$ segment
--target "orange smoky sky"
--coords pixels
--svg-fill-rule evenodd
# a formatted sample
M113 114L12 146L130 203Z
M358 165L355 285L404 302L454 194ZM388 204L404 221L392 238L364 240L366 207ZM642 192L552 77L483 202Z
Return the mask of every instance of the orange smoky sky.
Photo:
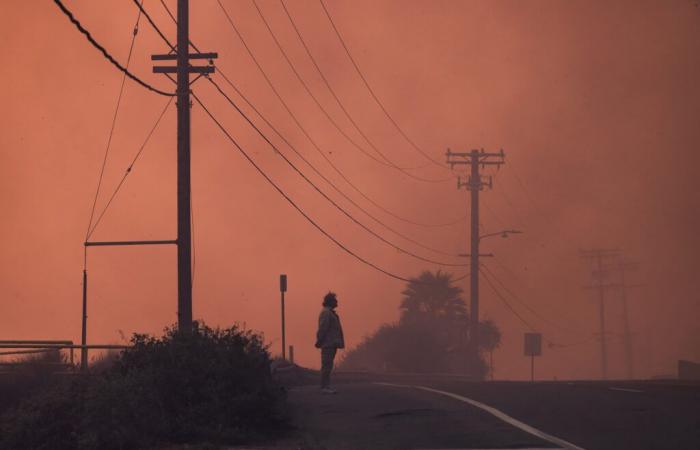
M595 293L583 288L591 279L589 262L579 256L580 249L619 248L640 267L628 275L628 297L638 377L674 373L677 358L700 360L698 256L699 193L696 175L700 137L700 9L697 1L327 1L326 5L360 69L397 124L432 158L444 162L446 150L506 150L506 164L494 175L494 189L481 192L483 234L514 227L524 234L483 240L482 251L497 255L482 262L518 299L497 286L529 326L520 321L483 281L481 285L481 317L494 320L503 333L503 345L494 354L496 378L528 378L530 361L522 355L522 334L532 327L561 347L545 348L536 370L542 378L599 377L598 305ZM5 0L0 7L0 40L4 54L0 144L0 294L0 339L79 339L84 238L122 77L50 1ZM392 279L347 254L305 220L249 164L195 102L192 108L192 185L194 236L194 316L212 325L240 324L262 332L276 354L280 349L278 275L288 273L287 342L294 345L298 362L318 367L313 341L322 294L335 290L350 348L383 323L397 320L403 282ZM222 2L275 88L324 153L313 148L271 91L215 0L192 0L190 38L203 51L218 51L217 65L302 155L351 199L387 225L419 243L451 254L468 252L468 196L447 171L431 163L407 143L375 103L351 63L318 1L285 1L288 11L339 99L362 130L388 158L415 176L448 181L424 183L373 160L348 143L311 99L279 51L251 0ZM86 256L89 276L88 334L90 343L117 343L133 332L157 333L176 320L176 249L164 247L91 248ZM322 227L354 252L382 268L405 277L440 268L462 277L465 267L444 267L420 261L379 241L344 216L292 171L205 79L198 80L192 89L263 170ZM176 232L176 113L171 105L93 236L93 240L174 239ZM168 100L127 79L97 204L99 214ZM128 0L65 0L66 6L117 60L125 64L139 10ZM306 54L279 1L258 0L258 6L301 77L344 132L380 160L345 117ZM464 261L423 248L383 228L332 189L285 145L217 74L213 77L290 160L342 207L384 238L423 257L455 264ZM169 50L141 16L129 69L159 89L174 90L167 78L152 73L150 55ZM620 292L609 291L606 304L611 377L624 377ZM158 0L144 0L144 6L169 39L175 41L175 27ZM390 215L358 194L326 161L326 157L371 200L396 216ZM424 224L458 223L439 227L417 226L394 216Z

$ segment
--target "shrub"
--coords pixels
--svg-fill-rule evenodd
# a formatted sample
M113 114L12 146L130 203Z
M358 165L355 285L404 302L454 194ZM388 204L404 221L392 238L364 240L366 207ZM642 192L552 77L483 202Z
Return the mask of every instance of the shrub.
M210 442L238 444L285 430L286 422L283 407L283 391L273 383L269 370L270 358L261 336L234 326L223 330L200 326L191 334L182 334L170 327L162 338L136 334L132 339L133 346L124 351L107 370L63 383L24 401L0 421L0 446L6 448L59 449L82 448L92 449L147 448L166 443Z

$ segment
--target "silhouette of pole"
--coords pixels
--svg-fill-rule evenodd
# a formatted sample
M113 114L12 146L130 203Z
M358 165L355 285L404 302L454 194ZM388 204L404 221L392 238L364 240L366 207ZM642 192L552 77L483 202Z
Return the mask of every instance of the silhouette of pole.
M87 332L87 271L85 268L83 271L83 281L82 310L83 312L82 317L81 356L81 371L85 371L88 366L88 351L86 346Z
M619 250L613 249L595 249L593 250L580 252L583 258L594 259L596 268L593 272L594 278L598 278L598 283L587 287L597 289L599 298L599 322L601 366L601 378L604 380L608 378L607 336L605 316L605 293L606 289L617 286L613 284L606 284L602 281L607 277L609 272L603 264L604 258L615 258L619 255Z
M153 66L153 72L165 74L172 80L171 74L176 74L177 120L177 241L178 283L178 330L187 334L193 330L192 297L191 192L190 114L191 108L190 92L190 72L206 76L216 71L212 61L218 57L217 53L189 53L189 0L177 0L177 40L176 53L158 54L150 56L153 61L176 61L176 66ZM92 245L147 245L172 243L172 241L140 241L129 243L95 243ZM189 64L191 59L198 60L209 60L209 66L198 66Z
M477 150L472 150L470 154L471 176L468 183L468 188L471 192L471 221L470 230L471 234L470 285L470 322L471 338L469 343L473 369L475 372L479 358L479 253L479 193L482 188L479 172L479 154Z
M607 340L605 318L605 288L602 282L602 276L603 272L602 265L602 257L598 256L597 259L597 264L598 270L601 275L601 281L599 284L599 315L600 331L601 359L601 371L602 379L606 380L608 376L607 357Z
M453 169L455 165L470 165L470 177L465 183L459 177L457 184L458 189L464 186L471 192L470 251L470 324L468 348L468 354L469 366L475 378L480 361L479 352L479 257L484 255L479 255L479 193L485 186L492 187L492 180L489 176L489 182L483 181L479 172L479 167L492 166L499 166L504 164L504 153L502 149L499 153L486 153L483 149L466 152L451 152L448 148L447 155L447 162Z
M632 338L629 322L625 274L625 266L621 264L620 267L621 285L621 289L623 312L624 340L627 374L628 379L634 379L635 374Z
M177 21L177 146L177 241L178 281L178 328L180 332L190 333L192 329L192 285L191 262L191 226L190 195L191 191L190 170L190 116L189 43L189 0L178 0Z
M286 341L285 318L285 293L287 289L287 275L281 273L280 278L281 307L281 335L282 355L282 359L286 359ZM290 351L290 357L291 355L291 349Z

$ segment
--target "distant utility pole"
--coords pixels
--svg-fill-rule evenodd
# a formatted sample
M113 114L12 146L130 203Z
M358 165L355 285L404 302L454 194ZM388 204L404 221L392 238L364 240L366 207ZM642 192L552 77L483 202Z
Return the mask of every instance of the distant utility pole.
M192 328L192 282L191 259L191 222L190 197L191 193L190 172L190 111L191 107L190 92L190 73L209 74L215 72L211 61L218 56L214 53L189 54L189 0L177 0L177 43L176 52L163 55L153 55L151 60L176 60L176 66L155 66L152 72L166 74L176 74L177 94L177 242L178 280L178 329L182 332L190 332ZM210 59L210 66L190 66L190 59Z
M472 371L477 368L479 360L479 247L479 193L486 187L492 188L492 178L488 177L488 182L483 181L479 171L479 167L493 166L500 167L504 162L505 155L502 149L499 153L488 153L483 150L472 150L468 152L452 152L448 149L446 154L448 163L453 169L455 165L469 165L471 169L470 175L464 183L459 176L457 183L457 189L464 187L471 192L471 224L470 229L471 233L470 268L470 324L469 355Z
M630 329L629 321L627 295L627 288L629 287L626 283L626 271L637 269L638 264L626 261L620 262L614 267L620 272L620 280L623 311L625 351L626 359L627 375L629 379L634 379L635 375L635 370L634 355L632 337L632 333Z
M620 252L618 249L594 249L580 252L581 257L586 259L593 260L595 268L592 272L592 276L594 283L585 287L591 289L597 289L599 293L599 317L600 329L601 375L601 379L608 379L607 339L605 319L605 293L607 289L619 286L615 284L604 283L604 280L609 276L609 271L604 264L604 260L618 257Z
M282 358L284 360L286 360L286 341L285 318L285 293L287 290L287 274L281 274L280 277L281 308L281 336ZM290 349L290 358L291 356L291 347Z

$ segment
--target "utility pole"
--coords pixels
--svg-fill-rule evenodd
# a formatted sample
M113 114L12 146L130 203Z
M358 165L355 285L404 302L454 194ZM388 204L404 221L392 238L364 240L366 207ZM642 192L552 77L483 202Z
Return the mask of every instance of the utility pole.
M635 369L632 333L630 326L629 319L627 295L627 288L642 286L640 285L628 285L626 281L626 272L637 269L639 265L637 263L628 261L619 261L615 263L607 266L604 268L615 271L619 273L619 285L622 304L623 316L623 325L624 345L626 369L628 379L634 379L635 375Z
M286 360L286 340L285 317L285 293L287 290L287 274L281 274L280 277L281 308L281 335L282 357L283 360ZM290 357L292 352L290 347Z
M189 0L178 0L177 21L177 103L177 243L178 281L178 327L180 332L190 332L192 328L192 286L191 263L191 218L190 147L190 112L189 47Z
M190 91L190 73L209 74L215 72L211 61L217 57L217 53L205 53L189 54L189 0L177 0L177 43L176 52L163 55L153 55L151 60L176 60L176 66L155 66L152 72L165 74L172 80L168 74L176 73L177 117L177 239L178 285L178 328L180 332L190 333L192 329L192 281L191 258L191 202L190 163L191 159L190 148L190 112L191 108ZM209 59L210 66L190 66L190 59Z
M628 379L634 379L635 375L634 358L632 335L629 323L627 296L626 271L636 269L638 265L631 262L620 262L614 267L620 272L620 279L623 313L624 337L625 354L626 360L627 375Z
M617 258L619 254L619 250L613 249L592 249L594 250L582 251L580 253L581 257L594 261L595 268L592 272L593 279L598 282L585 287L591 289L597 289L599 294L599 312L601 367L601 378L604 380L608 378L607 339L605 317L605 291L610 288L618 286L614 284L605 284L604 279L608 277L609 272L603 263L605 259Z
M483 149L479 150L474 149L469 152L452 152L447 149L447 162L453 169L455 165L469 165L471 170L469 178L463 183L460 176L457 183L457 189L464 187L471 192L471 214L470 239L471 243L470 258L470 338L468 344L470 366L475 376L479 360L479 248L479 193L486 187L492 188L492 178L488 177L488 183L482 180L479 169L488 166L500 167L504 162L505 155L502 149L499 153L486 153Z

